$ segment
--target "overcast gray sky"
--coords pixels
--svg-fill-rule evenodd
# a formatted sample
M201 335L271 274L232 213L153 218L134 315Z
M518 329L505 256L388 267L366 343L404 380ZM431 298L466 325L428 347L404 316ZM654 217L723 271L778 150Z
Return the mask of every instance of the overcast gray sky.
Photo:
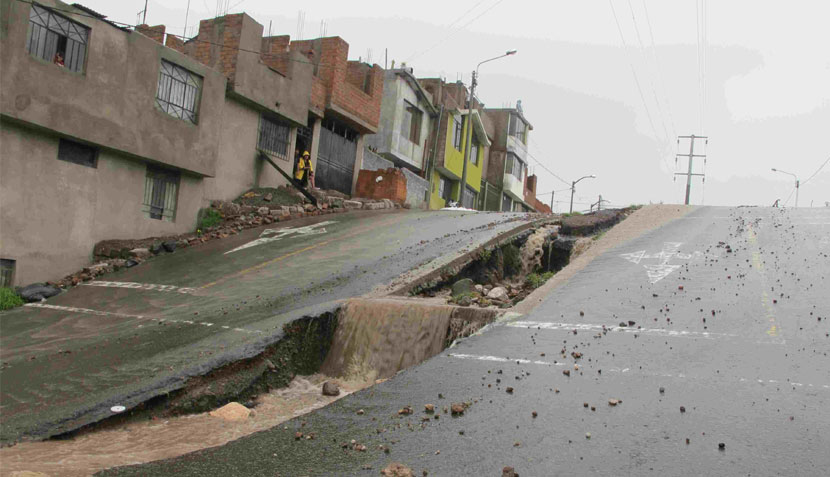
M778 197L794 205L792 177L769 170L774 167L792 172L805 182L830 155L830 1L699 0L605 0L567 1L475 0L400 2L385 0L351 1L189 0L188 34L198 30L198 21L223 11L248 13L273 33L297 36L301 10L305 17L302 38L320 37L322 21L328 36L339 35L350 44L350 56L384 65L386 49L390 63L406 61L419 77L438 76L467 81L477 62L516 48L519 54L482 66L478 96L490 107L503 107L521 99L527 118L534 124L529 150L546 168L567 181L592 173L599 178L580 182L576 195L577 209L601 195L615 203L682 202L685 182L672 179L674 172L685 171L685 159L675 163L674 152L688 152L688 143L676 144L675 135L708 134L705 188L698 177L693 182L692 203L713 205L770 204ZM183 34L188 0L149 1L148 24L166 24L170 33ZM134 24L145 0L84 0L80 2L118 21ZM821 205L830 200L830 164L801 188L799 206ZM531 160L531 168L539 177L539 194L569 187ZM568 191L560 191L554 199L567 201ZM694 172L704 173L704 164L698 163Z

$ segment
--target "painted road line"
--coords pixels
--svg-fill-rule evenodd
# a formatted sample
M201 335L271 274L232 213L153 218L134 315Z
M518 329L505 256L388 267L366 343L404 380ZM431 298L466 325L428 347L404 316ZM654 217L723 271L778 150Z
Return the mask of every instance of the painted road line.
M650 334L673 337L698 338L714 339L720 337L734 337L739 336L734 334L686 331L646 328L640 328L586 324L562 323L538 322L524 321L504 322L504 326L530 329L580 331L601 331L620 332L640 334Z
M183 294L190 294L196 291L194 288L181 287L170 285L151 284L132 282L99 281L92 281L90 282L83 283L84 286L91 286L117 288L124 288L150 291L173 292Z
M770 298L766 291L767 286L767 279L763 262L760 256L760 248L757 242L757 235L752 225L753 224L749 224L746 230L748 241L755 249L752 253L752 267L759 273L763 285L761 297L760 301L765 313L765 317L770 324L766 334L773 339L771 342L784 344L785 340L779 337L780 330Z
M568 363L561 363L537 360L533 361L525 359L512 358L512 359L504 357L488 356L451 353L447 355L459 359L468 359L499 362L513 362L517 364L528 364L530 363L539 365L560 366L568 366Z
M450 353L446 356L458 359L483 361L503 363L530 364L549 366L570 366L572 363L562 362L553 362L536 360L520 359L495 356L463 354ZM810 388L830 390L830 385L826 384L816 384L771 380L739 378L737 382L756 382L760 384L787 385L791 386L795 389L800 388ZM682 373L673 374L669 373L631 373L631 368L603 368L603 373L624 374L635 374L666 378L679 379L686 379L690 377ZM586 370L580 366L580 369Z
M23 306L34 308L49 309L53 310L100 316L132 319L156 321L160 323L164 323L197 325L207 327L212 327L215 323L205 322L196 322L189 320L179 320L131 314L112 312L82 308L53 305L42 303L30 303ZM259 330L250 330L239 328L232 328L232 330L250 334L259 334L263 332Z

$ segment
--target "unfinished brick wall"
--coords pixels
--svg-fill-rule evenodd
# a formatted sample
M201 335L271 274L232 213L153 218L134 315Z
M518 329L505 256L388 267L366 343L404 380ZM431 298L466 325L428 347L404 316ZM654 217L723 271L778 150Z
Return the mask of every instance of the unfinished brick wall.
M222 71L231 84L234 80L243 22L243 14L236 14L200 21L199 34L194 49L190 54L197 60L206 65Z
M405 204L407 196L407 178L401 170L393 168L372 171L368 170L360 170L357 182L355 197L374 199L388 199L399 204Z
M287 76L289 68L288 69L290 37L289 35L279 35L281 36L263 37L260 55L261 61L284 76Z
M165 25L150 26L146 24L142 24L135 27L135 31L136 31L148 37L161 44L163 44L166 29Z
M171 35L167 35L165 42L165 46L180 52L180 53L187 54L184 41L177 37Z

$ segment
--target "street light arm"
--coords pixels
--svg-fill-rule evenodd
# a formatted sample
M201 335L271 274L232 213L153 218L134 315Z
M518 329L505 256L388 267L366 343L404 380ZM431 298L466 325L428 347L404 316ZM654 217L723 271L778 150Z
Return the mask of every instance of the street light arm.
M796 174L790 172L784 171L780 169L774 168L772 168L772 171L787 174L793 176L797 181L798 179L798 178Z
M587 175L589 176L584 176L577 180L573 182L573 185L575 185L582 180L588 178L596 178L596 176L594 175Z
M509 50L509 51L502 55L500 55L496 57L485 60L477 64L476 71L477 73L479 68L482 64L492 61L508 56L512 55L516 53L516 50Z

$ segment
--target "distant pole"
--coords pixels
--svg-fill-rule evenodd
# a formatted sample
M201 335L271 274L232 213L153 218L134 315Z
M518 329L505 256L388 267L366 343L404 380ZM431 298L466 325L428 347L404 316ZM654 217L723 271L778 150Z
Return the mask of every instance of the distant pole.
M554 191L552 192L551 193L551 201L550 205L551 213L553 213L554 207L554 201L555 191Z
M685 198L685 204L690 205L691 182L692 176L704 176L704 174L697 174L693 173L693 159L696 157L706 157L706 155L694 154L695 139L705 139L708 144L708 137L704 136L697 136L693 134L690 136L678 136L678 143L680 138L685 138L690 139L690 150L689 154L678 154L675 156L688 157L688 173L675 173L675 175L687 175L687 180Z
M599 195L598 200L597 211L599 211L601 210L602 200L602 195Z
M185 23L183 35L186 39L187 35L187 28L189 15L190 1L191 0L188 0L186 11L185 19ZM146 10L146 5L145 7L145 12Z
M569 213L571 213L572 215L573 209L573 201L575 189L575 186L576 182L572 182L571 192L570 203Z
M385 56L384 65L384 69L388 69L388 48L385 48Z
M797 209L798 205L799 193L800 185L800 181L797 176L796 174L778 169L774 168L770 169L775 172L783 173L792 176L795 180L795 185L796 199L795 206Z
M145 0L145 4L143 13L143 17L142 24L146 24L146 17L148 4L148 0Z

